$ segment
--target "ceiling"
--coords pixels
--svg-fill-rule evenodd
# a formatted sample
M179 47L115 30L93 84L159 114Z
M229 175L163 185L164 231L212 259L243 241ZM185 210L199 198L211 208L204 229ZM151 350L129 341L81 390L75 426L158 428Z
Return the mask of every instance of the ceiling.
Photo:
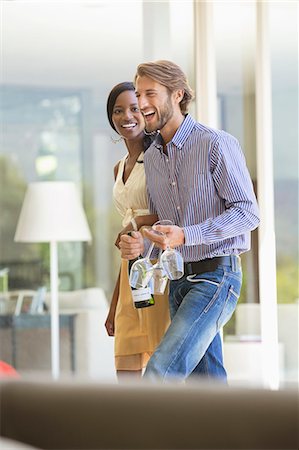
M118 72L131 79L136 66L144 54L144 42L154 38L162 30L153 24L153 36L144 36L143 0L139 0L123 2L119 1L79 1L71 0L49 1L12 0L1 3L2 44L1 49L1 59L2 65L1 80L4 84L65 87L73 87L101 89L101 85L110 85L119 80ZM215 6L215 42L218 73L222 74L218 81L220 90L224 92L237 90L242 80L241 65L236 65L236 59L251 65L252 83L254 83L254 53L255 19L254 2L242 1L232 2L216 1ZM274 83L298 86L298 43L297 38L298 18L295 2L271 2L270 15L270 39ZM166 5L172 5L169 10L170 22L176 8L182 8L186 3L182 1L158 2L146 2L158 4L159 9ZM249 45L244 47L245 40ZM150 34L152 29L147 26Z

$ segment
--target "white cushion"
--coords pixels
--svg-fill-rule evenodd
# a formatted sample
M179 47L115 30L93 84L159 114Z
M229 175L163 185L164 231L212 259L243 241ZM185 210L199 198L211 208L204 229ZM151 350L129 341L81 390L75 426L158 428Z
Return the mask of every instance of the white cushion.
M107 310L107 302L106 297L104 291L100 288L89 288L73 291L59 292L59 309L61 313L64 310L70 311L73 310L83 310L90 309ZM51 303L51 297L50 293L47 293L46 298L46 303L49 308Z

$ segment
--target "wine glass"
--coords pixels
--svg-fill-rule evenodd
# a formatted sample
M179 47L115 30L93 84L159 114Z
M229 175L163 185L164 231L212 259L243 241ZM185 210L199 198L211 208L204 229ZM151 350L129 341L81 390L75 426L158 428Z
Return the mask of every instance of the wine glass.
M153 293L157 295L163 295L165 291L167 284L168 278L166 273L161 263L161 262L160 258L162 253L162 249L160 249L159 254L159 256L157 262L153 267L153 275L152 279L153 283Z
M167 276L171 280L176 280L181 278L184 274L184 261L182 256L180 252L174 249L167 245L166 249L161 255L159 259L160 263L164 270ZM166 225L164 226L174 225L171 220L161 220L156 222L153 227L157 225Z
M150 246L145 258L138 258L132 265L130 272L129 278L129 282L130 286L136 289L145 288L149 283L153 275L153 269L154 267L150 260L150 256L152 252L153 248L155 244L153 242Z

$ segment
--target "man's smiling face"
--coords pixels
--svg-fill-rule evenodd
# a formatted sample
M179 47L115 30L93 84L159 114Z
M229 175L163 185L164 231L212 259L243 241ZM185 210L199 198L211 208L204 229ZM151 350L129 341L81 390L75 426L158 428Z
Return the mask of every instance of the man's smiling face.
M140 110L145 118L145 127L147 132L150 132L162 129L173 116L174 112L174 105L172 95L165 86L154 80L146 76L138 76L136 80L136 95Z

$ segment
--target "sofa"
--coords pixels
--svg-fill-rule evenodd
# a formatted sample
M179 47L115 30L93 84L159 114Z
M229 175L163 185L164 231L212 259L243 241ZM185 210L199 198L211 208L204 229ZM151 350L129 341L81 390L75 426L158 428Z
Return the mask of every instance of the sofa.
M109 306L104 291L100 288L95 287L75 291L63 292L59 292L59 306L60 314L75 313L75 345L76 375L103 380L110 380L115 377L114 360L114 338L108 336L104 325L108 314ZM50 299L50 294L47 294L46 300L49 310L51 310Z
M74 334L73 345L75 365L74 375L78 377L86 377L103 381L115 379L114 358L114 338L108 336L104 326L109 307L104 291L99 288L95 287L75 291L59 292L59 312L61 316L70 314L74 316ZM16 368L22 375L39 372L43 375L47 375L51 368L51 354L50 327L32 328L26 326L26 328L16 330L15 344L17 353ZM60 331L60 366L62 375L69 376L71 369L71 335L69 327L62 327ZM12 364L12 347L11 330L3 327L0 331L0 359ZM44 301L49 311L51 311L50 293L46 293ZM27 291L19 291L26 297L34 296L34 292ZM14 292L15 298L19 294Z
M150 385L143 382L136 384L102 384L97 382L61 381L54 382L36 379L26 380L1 380L0 385L0 433L2 438L40 449L66 450L127 449L173 449L270 450L298 450L298 390L273 391L258 389L230 388L226 386L213 384L164 384Z

